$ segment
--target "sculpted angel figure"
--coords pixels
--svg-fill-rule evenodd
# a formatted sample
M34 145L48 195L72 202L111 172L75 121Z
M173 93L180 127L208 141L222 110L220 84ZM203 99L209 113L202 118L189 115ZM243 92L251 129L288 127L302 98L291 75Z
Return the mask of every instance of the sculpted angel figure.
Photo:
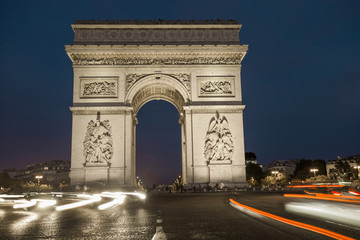
M233 150L233 145L232 136L230 131L228 122L225 116L221 116L217 111L216 116L211 119L209 125L205 140L205 145L204 154L207 161L209 163L216 161L220 161L229 160L231 161L231 157Z

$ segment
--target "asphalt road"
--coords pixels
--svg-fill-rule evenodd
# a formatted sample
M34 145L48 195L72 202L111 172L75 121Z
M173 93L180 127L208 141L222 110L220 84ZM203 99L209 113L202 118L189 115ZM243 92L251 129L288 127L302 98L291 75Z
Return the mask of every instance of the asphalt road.
M236 194L230 193L149 193L145 202L139 201L127 201L121 205L101 211L97 209L98 203L83 207L62 211L56 211L52 209L41 209L34 208L26 210L7 207L0 207L0 239L139 239L152 239L154 235L158 239L197 239L327 239L331 238L310 231L285 224L259 215L241 211L229 205L229 197L243 204L287 218L330 230L354 238L360 237L360 229L353 225L349 225L332 221L315 216L310 216L286 211L284 206L289 203L313 203L317 201L306 199L294 199L284 198L281 193L263 193L241 192ZM354 206L360 209L360 205Z

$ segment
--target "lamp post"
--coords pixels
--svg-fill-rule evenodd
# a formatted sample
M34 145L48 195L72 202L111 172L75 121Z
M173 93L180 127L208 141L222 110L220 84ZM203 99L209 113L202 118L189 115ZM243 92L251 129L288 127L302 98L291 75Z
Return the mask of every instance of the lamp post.
M275 175L275 176L280 172L278 171L272 171L271 173Z
M316 177L316 172L319 170L315 168L314 169L310 169L310 171L314 173L314 177Z
M359 171L360 167L359 165L354 167L356 170L357 168L358 174L358 179L360 179L360 171L359 173L360 169Z
M40 185L40 179L42 179L44 177L40 175L34 177L38 180L38 185Z

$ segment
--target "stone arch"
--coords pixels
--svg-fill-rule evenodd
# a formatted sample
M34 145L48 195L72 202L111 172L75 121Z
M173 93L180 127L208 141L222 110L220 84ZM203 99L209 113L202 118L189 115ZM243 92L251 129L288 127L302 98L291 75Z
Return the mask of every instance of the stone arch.
M154 100L164 100L169 102L175 106L181 115L183 110L183 106L188 104L190 98L189 89L186 88L180 79L167 74L160 74L150 74L143 77L136 79L134 84L128 89L126 96L126 103L133 107L134 114L136 115L138 111L143 105L149 101Z
M133 176L136 176L136 168L135 164L136 160L136 126L138 122L136 115L141 107L148 102L154 100L164 100L175 106L179 113L179 123L181 126L182 170L182 174L184 183L188 182L187 181L186 156L185 136L184 117L184 106L188 104L190 100L190 83L187 87L182 80L168 74L162 74L157 73L153 74L146 74L145 76L137 75L138 76L127 90L128 90L125 100L127 105L132 107L133 115L133 141L132 145L133 167ZM191 78L189 74L187 78Z

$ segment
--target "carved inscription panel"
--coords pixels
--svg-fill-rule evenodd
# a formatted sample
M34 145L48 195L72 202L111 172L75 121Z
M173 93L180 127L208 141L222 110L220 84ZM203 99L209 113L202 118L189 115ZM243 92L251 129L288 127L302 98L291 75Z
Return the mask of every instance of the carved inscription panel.
M81 77L80 80L80 97L83 98L114 98L118 97L118 78L116 77L98 77L94 78L90 77Z
M234 82L234 76L199 76L197 77L198 81L198 90L199 90L198 94L200 97L204 97L209 96L209 97L218 96L235 96L235 94L234 89L235 91Z

